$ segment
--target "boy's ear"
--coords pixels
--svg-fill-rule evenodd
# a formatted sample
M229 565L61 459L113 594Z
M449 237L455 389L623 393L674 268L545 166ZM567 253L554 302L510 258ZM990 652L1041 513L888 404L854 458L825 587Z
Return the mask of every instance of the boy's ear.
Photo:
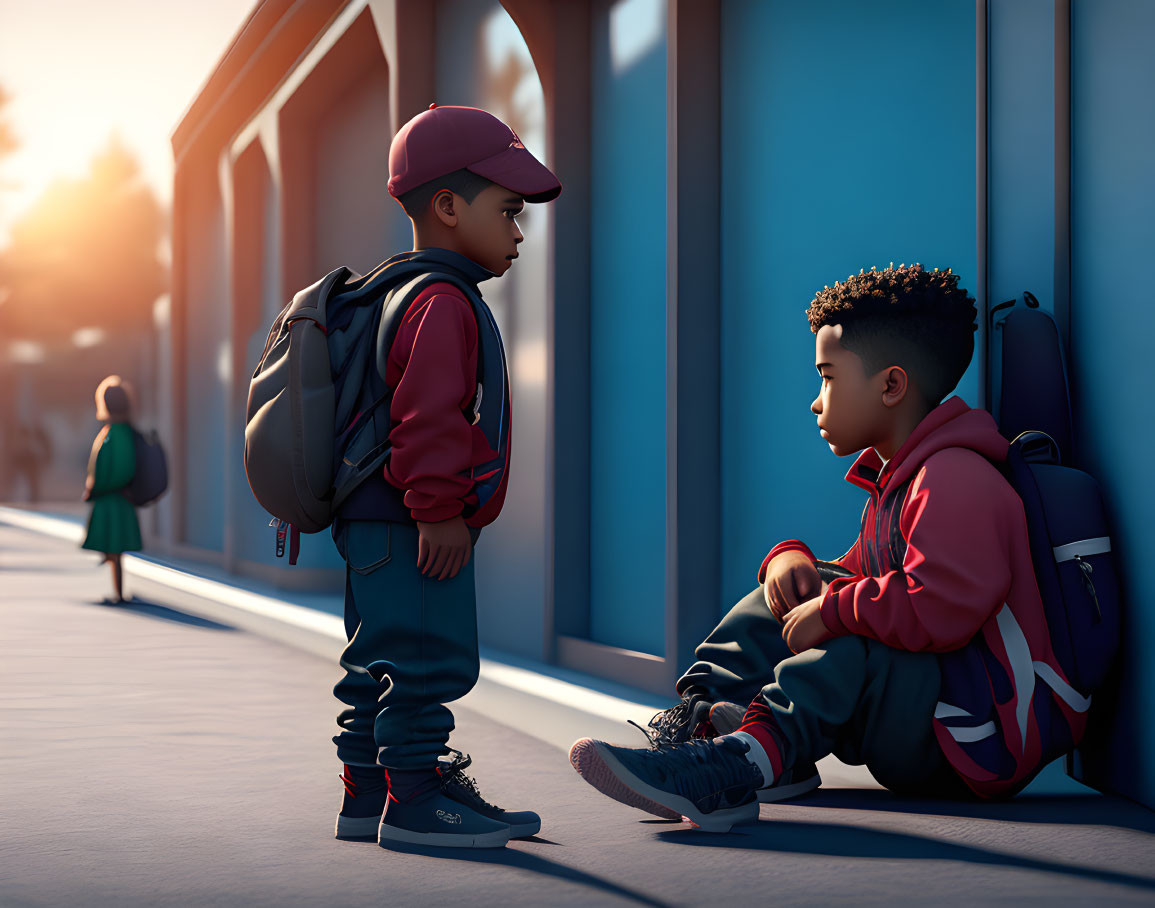
M435 216L447 227L456 227L458 216L456 210L456 195L447 189L437 193L432 201L432 205Z
M910 386L908 375L902 367L892 366L884 370L885 384L883 390L882 403L887 407L895 407L904 400L908 393Z

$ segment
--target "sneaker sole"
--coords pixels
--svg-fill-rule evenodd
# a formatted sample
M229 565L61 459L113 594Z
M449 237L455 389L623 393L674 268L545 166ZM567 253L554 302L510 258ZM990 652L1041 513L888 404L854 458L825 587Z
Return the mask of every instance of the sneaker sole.
M517 839L531 837L540 832L541 825L540 820L535 823L528 823L510 826L510 839Z
M569 757L571 764L581 777L601 793L619 802L665 819L674 820L682 820L682 815L648 798L644 797L623 783L609 768L597 750L597 742L586 738L578 741L571 747Z
M399 844L449 848L497 848L504 847L511 837L510 827L486 833L468 834L438 833L423 833L386 825L381 823L378 830L378 844L384 848L388 848L393 844Z
M757 791L757 798L760 803L773 803L802 795L819 787L821 783L821 776L817 774L790 785L778 786L768 786Z
M736 807L717 810L707 814L701 812L691 801L678 795L657 789L636 776L623 765L599 742L587 738L576 743L571 751L588 742L587 750L604 765L604 771L617 779L618 783L640 800L667 810L669 815L675 814L705 831L727 833L734 825L758 819L759 803L756 799L747 804Z
M373 840L377 838L381 820L380 816L373 816L360 818L343 816L339 814L336 821L335 838L342 840Z

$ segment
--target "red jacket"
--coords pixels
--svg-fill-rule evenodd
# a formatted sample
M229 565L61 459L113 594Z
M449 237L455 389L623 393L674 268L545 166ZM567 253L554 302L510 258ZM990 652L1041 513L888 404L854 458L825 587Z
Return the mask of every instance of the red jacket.
M407 311L389 352L385 382L395 390L390 409L393 427L390 433L392 452L385 468L385 480L404 493L404 501L415 521L442 522L461 513L467 504L477 504L472 469L496 457L481 428L468 420L477 390L477 322L471 305L459 289L448 283L434 283L419 294ZM509 473L479 521L466 520L479 527L493 521L500 509Z
M1087 704L1070 688L1054 656L1029 549L1026 521L1021 500L992 462L1004 461L1008 447L991 416L954 396L929 413L886 466L872 448L860 455L845 478L870 493L859 538L839 562L855 576L829 584L819 611L831 637L846 634L869 636L901 650L939 652L943 681L934 721L936 736L950 764L975 792L985 795L1013 793L1040 768L1039 729L1030 705L1039 680L1068 720L1081 734ZM901 507L898 526L906 546L902 564L891 564L888 540L893 507ZM772 557L791 548L815 557L803 543L792 539L775 547L761 565L760 582ZM914 477L901 503L886 494ZM986 748L983 767L975 758L975 747ZM992 747L1002 748L996 760L989 752Z

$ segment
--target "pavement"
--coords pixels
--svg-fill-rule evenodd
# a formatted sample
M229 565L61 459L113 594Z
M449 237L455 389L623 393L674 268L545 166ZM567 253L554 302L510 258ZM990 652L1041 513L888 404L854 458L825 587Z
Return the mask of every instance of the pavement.
M141 558L127 572L134 603L107 605L108 572L66 535L66 524L31 526L33 516L0 507L0 906L27 906L569 905L818 904L1155 904L1155 814L1129 801L1101 795L1051 772L1012 802L995 804L901 799L882 790L860 769L822 761L824 787L794 802L762 806L760 822L720 836L652 818L600 796L573 772L564 756L568 742L587 734L643 743L621 716L652 711L653 699L587 678L490 654L481 684L454 708L458 723L451 744L471 752L482 794L506 807L535 809L544 817L541 835L494 851L393 851L331 838L341 788L332 743L336 669L330 615L314 609L278 623L273 596L178 566Z

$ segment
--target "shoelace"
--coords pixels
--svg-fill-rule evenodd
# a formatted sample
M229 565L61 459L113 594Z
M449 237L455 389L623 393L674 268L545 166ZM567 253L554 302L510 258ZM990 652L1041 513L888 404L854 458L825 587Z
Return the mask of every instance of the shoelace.
M692 740L684 743L662 746L664 768L668 777L677 779L692 801L713 794L719 794L737 786L750 784L756 781L758 769L741 754L724 752L735 759L727 759L722 755L723 748L707 740Z
M656 713L648 722L648 728L644 728L632 720L628 720L629 724L633 725L646 736L651 748L655 750L665 745L677 743L678 735L690 721L694 700L690 698L683 698L679 703L668 709Z
M338 775L340 779L344 784L346 793L352 798L356 798L356 784L353 779L342 773Z
M458 784L466 789L469 794L486 807L495 810L501 809L487 801L481 796L476 782L473 778L465 774L465 769L469 767L472 761L471 756L454 749L449 750L456 757L447 765L439 766L437 771L442 776L442 785Z

